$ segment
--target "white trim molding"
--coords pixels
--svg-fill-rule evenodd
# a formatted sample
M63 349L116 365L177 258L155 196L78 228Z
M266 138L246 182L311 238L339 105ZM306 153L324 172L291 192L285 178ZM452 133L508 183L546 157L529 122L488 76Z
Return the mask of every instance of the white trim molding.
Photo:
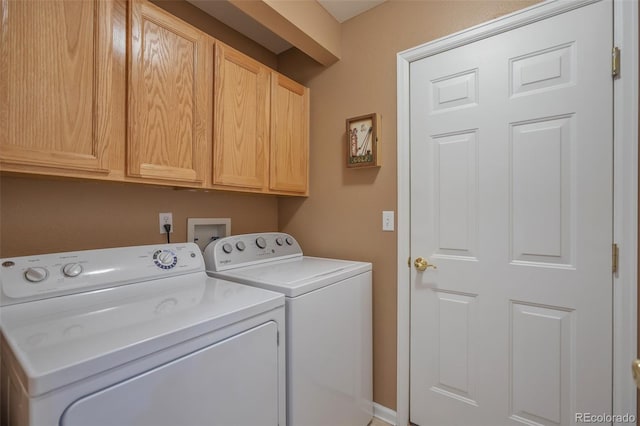
M638 97L639 72L638 68L639 54L638 1L614 0L614 44L621 50L620 77L614 81L614 240L619 245L619 272L614 278L613 295L614 299L613 386L613 414L637 414L635 385L631 375L631 363L637 356L637 328L638 238Z
M397 54L397 144L398 198L397 295L398 299L397 362L397 425L409 425L410 405L409 385L410 381L410 270L407 266L407 260L410 256L410 149L409 71L411 62L581 7L599 1L613 1L614 13L614 43L622 52L620 77L614 82L614 238L619 247L619 271L613 279L613 340L613 414L636 414L636 391L631 375L631 362L637 355L637 305L638 183L638 86L639 80L638 2L634 0L579 0L573 1L550 0Z
M381 405L374 402L373 407L373 416L391 425L396 426L397 416L396 412L386 407Z
M397 109L397 168L398 174L397 203L398 219L397 236L397 251L398 255L397 264L397 425L409 425L409 399L410 373L409 369L410 333L410 270L407 266L407 261L410 257L410 147L409 141L410 129L409 86L409 72L410 60L399 54L397 62L397 88L398 92Z

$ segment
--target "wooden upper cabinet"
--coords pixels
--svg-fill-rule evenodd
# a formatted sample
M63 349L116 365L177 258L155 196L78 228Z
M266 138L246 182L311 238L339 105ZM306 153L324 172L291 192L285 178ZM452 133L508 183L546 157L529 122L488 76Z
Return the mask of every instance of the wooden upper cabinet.
M235 186L260 190L267 189L269 152L269 115L270 69L256 61L219 42L215 46L215 64L213 166L213 185Z
M273 71L271 87L271 135L270 190L275 191L289 192L306 195L308 191L309 137L309 90L298 83Z
M308 195L309 134L309 94L308 89L224 44L146 0L0 0L0 171L55 175L183 186L197 188L209 187L262 193Z
M207 127L211 120L207 115L207 98L211 92L207 87L207 52L211 51L211 40L202 32L145 0L133 0L130 4L130 24L129 104L127 154L127 175L146 178L197 183L199 186L204 180L207 161Z
M100 0L67 2L58 1L0 0L0 75L0 161L3 167L16 171L31 171L31 166L46 170L57 169L104 173L109 172L108 151L111 136L112 72L113 2Z

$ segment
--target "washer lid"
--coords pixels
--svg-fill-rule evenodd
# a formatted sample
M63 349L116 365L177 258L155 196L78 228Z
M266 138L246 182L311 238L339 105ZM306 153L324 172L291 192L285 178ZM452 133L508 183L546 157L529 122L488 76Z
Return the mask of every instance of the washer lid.
M371 264L369 263L304 256L287 260L282 260L219 272L207 271L210 275L243 283L282 293L289 297L295 297L371 270Z
M8 355L4 347L7 342L21 366L23 384L29 395L36 396L212 331L284 305L284 297L280 294L208 277L204 272L190 274L119 287L3 307L0 314L3 342L3 357Z

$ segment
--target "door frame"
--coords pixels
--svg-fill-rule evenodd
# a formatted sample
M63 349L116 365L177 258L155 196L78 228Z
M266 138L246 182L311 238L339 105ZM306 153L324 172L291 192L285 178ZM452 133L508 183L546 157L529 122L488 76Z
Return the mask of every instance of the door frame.
M613 237L619 248L619 271L613 278L613 414L636 414L636 388L631 375L631 362L637 355L638 198L638 71L639 51L638 30L639 10L637 1L613 0L614 44L622 51L620 76L614 81L613 123L614 133L614 166ZM403 426L409 424L410 357L410 269L406 266L410 254L410 148L409 67L412 62L543 19L602 0L580 0L572 2L550 0L488 22L398 53L397 58L397 168L398 172L397 295L397 399L396 424Z

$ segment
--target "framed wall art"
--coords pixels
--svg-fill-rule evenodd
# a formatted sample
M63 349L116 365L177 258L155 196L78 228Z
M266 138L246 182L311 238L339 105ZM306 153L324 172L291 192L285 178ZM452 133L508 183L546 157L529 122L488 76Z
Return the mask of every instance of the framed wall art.
M347 157L346 167L351 168L378 167L381 165L378 146L379 142L379 130L380 120L377 113L373 113L357 117L346 119L347 149Z

